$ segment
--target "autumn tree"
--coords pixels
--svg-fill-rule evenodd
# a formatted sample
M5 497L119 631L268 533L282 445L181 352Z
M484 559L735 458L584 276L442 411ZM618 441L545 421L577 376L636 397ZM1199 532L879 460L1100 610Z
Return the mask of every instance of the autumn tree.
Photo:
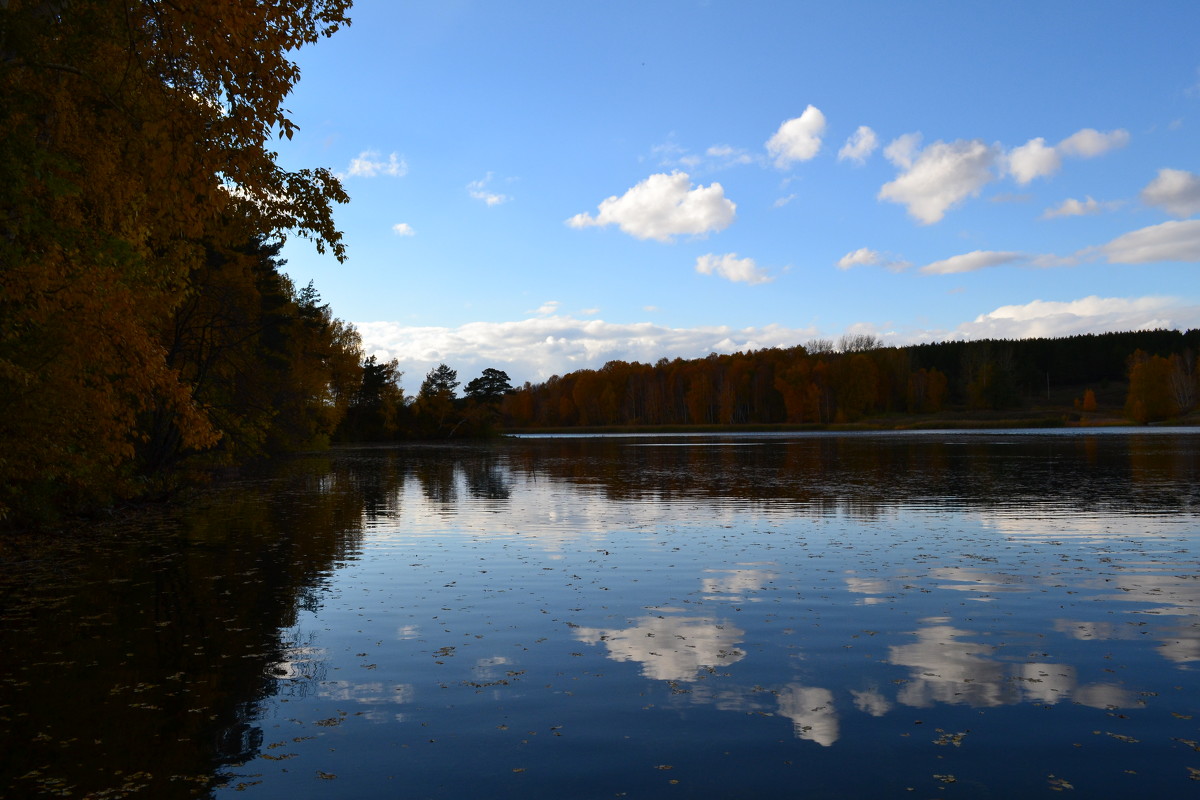
M347 199L335 177L325 169L289 171L277 166L270 142L295 130L281 103L300 76L292 54L347 24L348 0L212 0L202 3L169 3L150 0L8 0L0 5L0 277L0 485L0 516L87 505L133 489L131 475L146 413L169 412L181 447L198 450L215 445L222 433L181 372L169 362L160 337L208 261L209 243L225 234L225 220L238 219L257 234L278 238L292 231L343 257L341 238L332 221L331 206Z
M1137 350L1129 359L1129 387L1124 411L1128 418L1141 424L1164 420L1177 415L1181 410L1171 390L1172 365L1170 359Z

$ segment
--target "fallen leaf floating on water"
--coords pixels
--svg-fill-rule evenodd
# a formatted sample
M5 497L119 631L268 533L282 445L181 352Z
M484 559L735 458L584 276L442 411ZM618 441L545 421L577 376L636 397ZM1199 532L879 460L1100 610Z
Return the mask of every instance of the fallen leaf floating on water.
M1054 791L1074 790L1075 787L1070 783L1064 779L1058 778L1051 773L1048 777L1049 788Z

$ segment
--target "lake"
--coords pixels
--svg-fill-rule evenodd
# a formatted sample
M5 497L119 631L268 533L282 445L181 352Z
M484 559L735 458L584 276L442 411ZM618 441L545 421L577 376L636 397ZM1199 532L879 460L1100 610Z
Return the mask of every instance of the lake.
M1058 791L1089 798L1180 797L1200 791L1200 437L1195 429L680 436L529 437L477 444L353 448L284 460L204 493L184 508L157 508L53 544L21 542L6 548L0 586L0 792L4 797L427 798L721 798L1026 797Z

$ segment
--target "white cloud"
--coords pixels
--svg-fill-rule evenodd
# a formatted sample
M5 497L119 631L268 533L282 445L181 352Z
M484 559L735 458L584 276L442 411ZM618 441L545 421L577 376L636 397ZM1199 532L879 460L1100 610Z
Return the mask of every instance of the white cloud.
M707 187L701 186L692 187L690 177L685 173L677 171L668 174L654 174L632 187L622 197L611 196L600 203L596 217L586 213L577 214L565 222L572 228L599 227L615 224L624 232L636 238L670 242L674 236L686 234L701 235L726 229L735 219L736 204L726 198L721 184L714 182Z
M837 263L838 269L848 269L854 266L863 265L878 265L881 261L881 256L879 252L864 247L846 254Z
M788 204L798 197L797 193L792 193L785 196L780 197L775 200L772 205L773 208L780 208Z
M709 254L698 257L695 268L698 273L711 275L715 274L733 282L743 282L753 285L769 282L773 280L765 271L757 266L755 261L751 258L738 259L736 252L722 255Z
M791 346L818 337L816 328L792 328L775 325L737 329L726 326L672 328L649 322L611 323L598 319L578 319L567 316L544 316L517 321L468 323L454 328L409 326L396 322L360 322L354 324L363 338L364 351L386 359L396 358L410 381L417 381L438 363L448 363L462 374L487 367L503 369L517 382L544 380L552 375L587 368L597 368L614 359L652 363L663 357L699 358L709 353Z
M815 157L821 146L821 137L825 131L826 121L822 111L809 104L801 116L785 121L766 143L767 152L774 158L777 167L786 168L796 161L806 161Z
M882 266L894 272L902 271L911 265L908 261L864 247L848 253L838 260L837 267L844 270L857 266Z
M949 274L969 272L1026 259L1024 254L1018 252L998 251L977 251L959 255L942 260L934 262L920 268L921 272L925 274Z
M1191 263L1200 262L1200 220L1171 221L1129 232L1098 248L1110 263L1137 264L1164 261L1187 262Z
M347 175L357 177L375 177L379 175L385 175L395 177L401 177L407 174L409 168L405 160L399 158L396 152L391 153L386 160L380 160L380 154L376 151L369 150L361 152L356 158L351 159Z
M866 160L878 147L878 140L874 131L869 126L860 126L847 140L838 153L838 161L851 160L858 164L864 164Z
M919 151L922 138L922 133L914 132L901 135L892 141L884 150L884 155L892 164L901 169L908 169L912 167L914 159Z
M484 178L479 180L473 181L467 184L467 189L468 193L472 198L483 201L487 206L493 206L502 204L512 199L509 196L491 191L488 187L493 178L493 172L488 172Z
M399 223L392 226L393 232L397 235L406 237L415 236L415 231L409 223Z
M1163 168L1159 170L1158 175L1141 191L1141 198L1146 204L1162 207L1174 216L1185 217L1200 213L1200 175L1181 170Z
M1062 156L1091 158L1125 145L1130 139L1128 132L1122 129L1104 133L1088 128L1076 132L1052 147L1046 145L1044 138L1039 137L1009 151L1005 159L1007 170L1020 185L1026 185L1036 178L1052 175L1060 169Z
M1102 205L1089 196L1083 202L1073 198L1066 199L1057 207L1045 211L1042 215L1042 219L1048 219L1066 216L1080 216L1100 213Z
M1007 168L1020 185L1028 184L1035 178L1054 174L1061 166L1061 158L1056 148L1046 146L1044 138L1032 139L1024 145L1011 150L1007 157Z
M1088 128L1079 131L1058 143L1056 150L1063 155L1091 158L1117 148L1122 147L1128 143L1130 136L1126 130L1120 129L1104 133Z
M744 150L727 144L717 144L708 147L702 155L694 152L676 142L672 136L667 141L651 148L651 156L660 167L690 171L699 169L709 171L755 163L762 157L753 155Z
M909 214L923 224L931 224L940 221L947 210L969 197L978 196L983 186L995 178L991 170L997 158L996 149L979 140L959 140L951 143L935 142L915 155L915 146L920 141L910 134L895 141L884 151L889 160L906 171L880 189L877 198L906 205Z
M465 374L491 367L506 370L516 385L586 368L596 369L612 359L653 363L662 358L699 358L709 353L792 346L817 339L836 338L836 332L776 325L737 329L724 326L672 328L649 322L623 324L564 316L544 316L517 321L468 323L454 328L410 326L387 321L354 323L363 338L364 351L384 359L397 358L414 392L422 376L439 363L445 363ZM955 339L1058 337L1082 334L1160 328L1185 329L1200 328L1200 307L1172 297L1105 298L1093 296L1064 302L1036 300L1026 304L999 307L951 330L922 329L900 332L863 323L847 328L851 332L876 332L890 344L897 345Z
M986 338L1009 339L1040 337L1062 337L1083 334L1166 328L1190 329L1200 323L1200 307L1182 305L1178 299L1166 297L1111 298L1091 296L1064 302L1035 300L1027 304L1004 306L977 317L974 321L962 325L956 330L959 336L976 339Z
M709 147L706 151L706 155L710 158L717 160L717 167L724 166L752 164L755 158L744 150L727 145L715 145Z
M541 316L548 316L554 314L560 305L560 301L552 300L544 303L537 309L527 312Z

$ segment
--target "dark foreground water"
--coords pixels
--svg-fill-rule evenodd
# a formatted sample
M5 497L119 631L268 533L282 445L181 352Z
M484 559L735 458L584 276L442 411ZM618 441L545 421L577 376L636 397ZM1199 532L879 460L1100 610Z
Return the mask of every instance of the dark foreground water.
M0 795L6 797L505 798L856 798L1161 797L1200 796L1200 435L1162 430L1145 433L1006 433L527 439L472 446L356 449L286 462L185 508L91 530L82 541L7 550L0 588Z

